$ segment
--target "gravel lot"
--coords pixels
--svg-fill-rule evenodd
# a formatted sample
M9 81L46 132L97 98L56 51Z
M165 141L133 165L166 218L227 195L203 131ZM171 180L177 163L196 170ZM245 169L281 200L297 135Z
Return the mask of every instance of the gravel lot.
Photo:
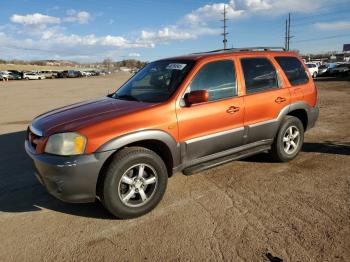
M74 260L89 261L137 261L146 260L155 261L176 260L273 261L273 256L288 261L350 261L350 81L326 79L318 81L320 104L320 117L316 127L306 134L303 151L294 161L285 164L273 163L263 154L241 161L237 161L188 177L179 174L170 179L168 189L162 202L153 212L140 218L131 220L115 220L98 204L65 204L51 197L35 179L31 162L24 153L23 144L26 127L33 117L52 108L103 95L112 90L131 75L125 74L111 76L79 79L61 79L53 80L0 82L0 261L70 261Z

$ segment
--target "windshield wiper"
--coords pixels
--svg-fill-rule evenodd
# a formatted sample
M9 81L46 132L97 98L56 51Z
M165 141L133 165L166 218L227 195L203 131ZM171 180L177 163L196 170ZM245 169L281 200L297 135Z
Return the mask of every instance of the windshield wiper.
M113 97L116 99L126 100L133 101L142 102L142 101L133 96L124 94L125 95L121 95L115 94Z

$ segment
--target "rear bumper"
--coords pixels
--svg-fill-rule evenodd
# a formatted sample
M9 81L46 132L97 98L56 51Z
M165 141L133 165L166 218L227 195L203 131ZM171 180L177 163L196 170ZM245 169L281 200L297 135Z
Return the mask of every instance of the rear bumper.
M308 111L308 122L307 129L310 129L314 127L318 118L319 114L319 107L317 106L313 107L311 107Z
M44 185L48 192L57 198L65 202L80 203L92 202L95 201L96 195L96 186L100 170L107 159L113 152L111 151L87 155L71 156L68 157L45 154L36 154L32 151L28 141L25 141L25 149L27 153L33 160L37 172L36 175L40 183Z

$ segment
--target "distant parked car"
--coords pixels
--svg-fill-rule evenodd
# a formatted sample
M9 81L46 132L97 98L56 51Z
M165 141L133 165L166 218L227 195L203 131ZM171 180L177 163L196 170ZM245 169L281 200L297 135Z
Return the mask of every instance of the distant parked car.
M89 71L92 77L93 76L98 76L99 74L99 72L92 70L93 71Z
M6 75L5 77L0 71L0 79L1 81L9 79L7 77L6 79Z
M22 78L22 77L20 73L10 72L9 74L9 78L7 79L12 80L21 80Z
M44 78L48 78L50 79L55 78L57 74L56 74L51 71L40 71L39 73L44 76L46 77Z
M307 63L306 66L307 66L310 73L313 78L316 78L318 73L318 67L316 63Z
M91 76L92 75L90 71L81 71L82 75L86 77Z
M68 70L68 76L69 78L73 78L82 77L83 76L81 72L80 71L72 70Z
M23 72L16 70L6 70L10 73L13 73L19 75L21 75L21 77Z
M324 65L323 65L320 67L319 68L318 76L330 76L334 75L333 73L333 69L336 68L337 64L335 63L328 63Z
M8 71L0 71L0 73L4 79L9 79L10 77L10 72Z
M57 77L60 78L67 78L68 76L68 70L66 70L58 72Z
M345 76L350 75L350 64L346 63L347 64L343 63L345 64L340 64L336 66L336 67L332 69L332 74L336 76Z
M32 72L27 72L23 74L23 78L27 80L40 80L45 79L45 76L38 73Z

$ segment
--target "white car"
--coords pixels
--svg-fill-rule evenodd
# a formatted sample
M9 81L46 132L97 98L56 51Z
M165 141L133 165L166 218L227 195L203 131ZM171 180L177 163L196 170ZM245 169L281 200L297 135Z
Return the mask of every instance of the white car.
M10 79L10 72L6 71L0 71L0 73L2 76L3 77L8 79L9 77Z
M306 63L306 67L307 66L310 73L313 78L316 78L318 73L318 65L315 63Z
M88 76L92 76L91 72L87 71L81 71L82 75L87 77Z
M44 75L32 72L27 72L29 73L24 73L23 78L23 79L30 80L38 80L45 79L45 76Z

